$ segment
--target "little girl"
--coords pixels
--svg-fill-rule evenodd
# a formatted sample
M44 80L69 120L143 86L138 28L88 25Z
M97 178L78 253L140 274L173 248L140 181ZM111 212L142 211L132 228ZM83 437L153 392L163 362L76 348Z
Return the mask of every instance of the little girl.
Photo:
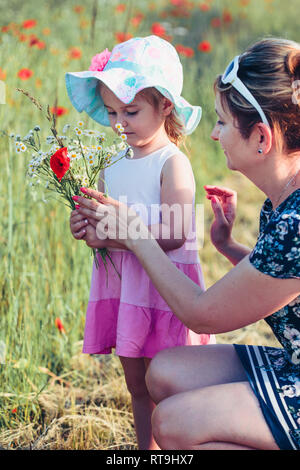
M195 227L195 183L189 159L177 148L184 134L191 134L201 119L201 108L192 106L181 97L183 77L181 64L176 51L170 43L156 36L150 36L145 38L135 38L115 46L111 53L107 49L93 58L89 71L66 74L66 86L73 105L79 112L84 111L96 121L115 130L116 123L121 123L133 152L133 159L124 158L106 170L102 176L110 196L132 206L147 224L160 245L178 268L203 288L204 284L198 254ZM99 268L93 267L90 297L87 309L83 352L91 354L109 354L114 347L123 367L127 386L132 398L132 405L139 449L153 449L157 448L152 436L151 415L154 405L149 396L145 382L145 373L151 359L158 351L175 346L207 344L215 341L212 336L196 334L186 328L175 316L155 288L134 254L112 240L99 240L94 227L78 209L71 213L70 225L73 236L77 239L84 239L89 246L109 249L114 264L121 277L121 281L112 267L107 283L105 270L101 262ZM104 185L100 178L98 188L104 193Z

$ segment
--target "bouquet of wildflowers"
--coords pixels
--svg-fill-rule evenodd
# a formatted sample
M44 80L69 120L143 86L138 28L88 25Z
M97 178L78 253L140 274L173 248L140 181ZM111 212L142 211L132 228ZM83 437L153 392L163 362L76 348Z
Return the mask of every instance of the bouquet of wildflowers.
M41 129L38 125L28 132L23 138L19 135L3 133L15 141L15 149L16 153L31 151L32 153L28 166L27 174L30 180L30 186L43 185L49 191L53 191L58 194L64 203L74 211L75 203L71 196L82 195L80 189L83 185L97 190L97 184L101 171L125 157L132 158L132 150L126 142L126 135L122 133L123 129L120 123L116 125L119 137L109 146L105 146L106 142L105 134L95 130L85 129L83 121L79 121L75 127L67 123L62 130L62 135L58 135L55 115L51 113L48 105L46 115L50 123L51 135L47 137L45 142L41 142L40 133ZM98 260L96 254L100 253L104 265L107 270L107 258L113 263L108 251L104 249L92 249L96 266L98 268ZM19 88L42 112L43 108L37 100ZM119 158L112 160L117 154Z

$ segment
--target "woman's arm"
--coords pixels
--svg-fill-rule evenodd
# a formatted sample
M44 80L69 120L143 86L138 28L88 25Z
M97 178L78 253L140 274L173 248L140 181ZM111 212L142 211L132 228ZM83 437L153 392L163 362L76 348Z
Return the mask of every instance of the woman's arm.
M270 315L284 306L297 297L300 291L300 279L279 279L263 274L252 266L247 256L222 278L206 291L202 291L200 287L179 271L162 250L152 235L139 217L130 208L110 198L106 199L101 194L85 188L85 193L97 199L98 203L79 196L78 203L83 207L79 210L87 216L91 216L100 230L103 214L109 214L108 235L111 225L113 234L116 223L120 232L127 235L124 242L128 249L135 253L153 283L173 312L187 327L198 333L221 333L235 330L264 318ZM97 205L97 215L94 209Z

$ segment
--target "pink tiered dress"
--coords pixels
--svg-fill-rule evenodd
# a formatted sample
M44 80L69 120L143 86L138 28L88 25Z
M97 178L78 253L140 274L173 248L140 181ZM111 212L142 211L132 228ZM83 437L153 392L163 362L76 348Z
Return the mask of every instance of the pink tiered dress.
M108 263L108 277L100 257L98 269L93 265L90 295L86 315L83 352L91 354L110 354L114 348L116 355L127 357L146 357L151 358L159 351L167 348L184 345L203 345L216 342L214 337L206 334L197 334L188 329L172 312L152 283L147 274L134 254L127 250L111 249L110 254L116 269L121 276L121 280L113 267ZM105 180L110 196L133 207L147 225L161 222L160 207L160 191L161 171L166 160L180 151L175 144L170 144L140 159L123 159L105 170ZM184 245L177 249L165 252L177 268L204 289L204 282L198 254L195 226L195 210L193 210L191 229Z

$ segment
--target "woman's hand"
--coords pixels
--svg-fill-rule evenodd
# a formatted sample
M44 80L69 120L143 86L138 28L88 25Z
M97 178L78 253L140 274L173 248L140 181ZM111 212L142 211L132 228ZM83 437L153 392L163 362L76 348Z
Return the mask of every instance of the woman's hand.
M211 200L211 204L215 218L212 224L210 233L212 242L217 249L222 252L226 250L226 249L232 241L232 230L236 214L237 198L236 192L230 189L222 187L205 185L204 188L207 192L206 197Z
M80 205L79 211L89 222L95 229L98 239L108 239L117 242L131 250L136 240L153 238L147 227L133 209L118 201L106 196L102 193L88 188L82 188L82 192L86 195L94 199L89 199L80 196L76 196L76 203Z

